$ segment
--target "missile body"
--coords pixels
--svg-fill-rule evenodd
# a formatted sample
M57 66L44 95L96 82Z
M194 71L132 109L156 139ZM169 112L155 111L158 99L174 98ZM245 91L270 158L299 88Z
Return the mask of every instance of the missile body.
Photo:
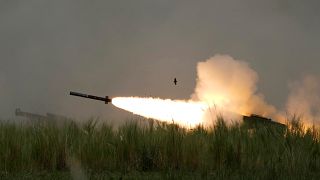
M112 100L113 99L110 99L107 95L106 97L102 97L91 95L81 93L75 92L70 91L70 95L75 96L86 98L91 99L102 101L106 102L104 103L107 104L110 102L111 104Z

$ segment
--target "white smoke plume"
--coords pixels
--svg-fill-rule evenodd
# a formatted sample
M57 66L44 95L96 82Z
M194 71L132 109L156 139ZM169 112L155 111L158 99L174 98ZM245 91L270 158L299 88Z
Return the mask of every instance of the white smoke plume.
M216 55L203 62L199 62L197 66L197 82L194 94L191 96L193 100L205 102L211 108L217 109L224 112L223 115L229 116L230 112L242 115L248 115L252 113L268 116L272 116L276 111L274 107L266 103L262 94L257 93L256 83L258 82L258 75L246 62L235 59L227 55ZM210 120L211 117L207 117L206 121Z
M294 82L289 85L290 91L288 98L288 100L286 106L287 113L291 116L295 115L296 116L300 117L304 124L308 126L312 125L316 125L316 126L320 125L320 79L316 77L311 75L306 75L302 80Z

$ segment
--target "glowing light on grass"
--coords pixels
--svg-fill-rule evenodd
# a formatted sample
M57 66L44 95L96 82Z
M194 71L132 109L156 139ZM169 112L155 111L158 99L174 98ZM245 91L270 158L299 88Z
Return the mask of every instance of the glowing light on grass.
M147 118L151 118L166 122L175 123L181 125L185 127L193 127L197 125L202 123L204 114L206 110L207 106L205 104L198 102L190 101L176 100L153 98L129 97L118 97L112 99L112 103L117 107L131 112L135 114L143 116Z

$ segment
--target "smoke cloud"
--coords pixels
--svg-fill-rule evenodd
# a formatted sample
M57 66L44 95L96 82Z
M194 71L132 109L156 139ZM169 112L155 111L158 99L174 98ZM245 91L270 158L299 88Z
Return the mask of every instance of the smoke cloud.
M201 101L207 103L211 107L225 112L228 111L243 115L247 115L252 113L271 116L276 112L274 107L265 102L263 95L257 92L258 74L249 65L249 64L243 61L237 60L227 55L216 55L203 62L199 62L197 66L197 82L194 94L191 96L193 100Z
M296 116L300 117L303 122L307 125L320 125L320 79L312 75L308 75L306 76L300 80L294 82L289 85L290 91L288 98L288 100L286 106L287 113L291 116L295 115Z
M300 117L303 123L307 126L320 124L320 79L312 75L308 75L301 79L289 84L289 93L284 110L277 109L272 105L266 102L263 94L258 92L257 83L259 79L256 71L251 68L247 62L235 59L228 55L216 55L203 62L199 62L197 66L197 82L194 94L191 96L193 100L204 102L212 109L217 110L223 114L228 121L238 119L241 117L234 115L237 114L244 115L257 114L272 118L276 121L284 123L286 119L291 120L293 115ZM208 120L212 119L212 113L215 117L216 113L209 112L205 117L205 122L211 122Z

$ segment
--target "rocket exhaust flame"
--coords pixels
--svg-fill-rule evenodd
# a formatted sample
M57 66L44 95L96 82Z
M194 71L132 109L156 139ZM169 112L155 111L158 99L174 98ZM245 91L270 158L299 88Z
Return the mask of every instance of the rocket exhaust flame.
M187 127L193 127L197 125L202 124L204 115L207 108L205 104L198 102L190 101L176 100L153 98L129 97L117 97L112 99L112 104L119 108L129 111L135 114L149 118L151 118L166 122L173 122L182 126Z

